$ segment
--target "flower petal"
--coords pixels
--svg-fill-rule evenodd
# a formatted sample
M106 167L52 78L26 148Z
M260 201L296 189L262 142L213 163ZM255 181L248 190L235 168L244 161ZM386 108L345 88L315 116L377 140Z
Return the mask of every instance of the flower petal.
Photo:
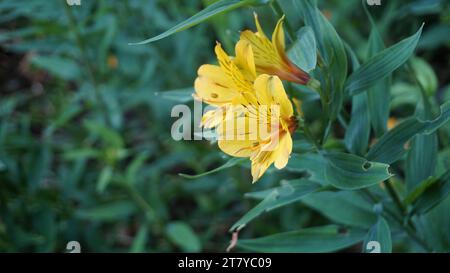
M217 106L232 102L230 101L238 95L237 89L233 88L233 83L227 78L226 74L222 71L220 67L214 65L210 65L206 64L201 66L198 71L198 76L194 84L195 89L196 93L194 95L195 99L206 101L204 102Z
M236 45L235 48L236 56L234 60L235 64L240 68L243 73L245 78L249 81L253 82L255 80L256 76L256 71L253 51L251 45L248 41L244 40L239 40Z
M274 164L277 169L281 169L285 167L287 165L290 155L292 151L293 144L291 136L289 133L285 133L281 138L280 142L279 143L279 147L277 148L277 152L275 160L275 164Z
M280 56L284 59L287 59L285 51L285 39L283 27L283 24L285 16L283 15L281 19L279 19L272 35L272 43L275 48Z
M266 171L273 162L274 160L273 156L273 152L261 151L258 152L253 154L251 158L252 163L251 170L253 181L251 182L255 183Z
M286 118L290 118L293 114L293 109L292 104L287 96L282 83L280 79L276 76L266 75L268 74L262 74L255 80L254 87L256 91L256 95L260 103L266 105L280 105L280 116Z
M242 73L233 61L225 52L222 48L220 43L216 43L215 50L219 64L224 73L227 75L228 79L232 81L234 85L239 92L252 92L252 87L251 82L245 79L244 75Z
M219 148L225 153L232 156L237 157L249 157L252 153L253 142L248 140L219 140L218 143Z
M258 16L256 12L254 12L255 25L256 25L258 37L259 35L262 38L264 38L268 40L268 39L263 30L259 22Z

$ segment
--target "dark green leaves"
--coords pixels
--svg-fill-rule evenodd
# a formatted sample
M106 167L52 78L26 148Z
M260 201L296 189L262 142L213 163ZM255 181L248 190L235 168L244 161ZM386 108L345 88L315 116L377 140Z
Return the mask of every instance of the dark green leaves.
M370 114L368 110L368 97L367 93L363 92L352 97L352 104L351 117L350 122L347 128L345 133L344 142L348 150L353 153L359 155L365 155L368 145L370 133ZM355 53L348 44L345 44L346 49L349 56L351 60L352 66L352 70L354 71L359 68L360 65Z
M377 216L373 211L373 207L366 199L362 197L358 191L341 191L337 192L323 192L313 193L305 197L300 201L308 206L316 210L334 222L347 225L364 228L369 228L376 222Z
M107 204L87 209L79 209L76 214L77 218L84 219L94 221L116 221L120 219L124 218L136 212L137 208L134 204L128 201L118 201L116 202Z
M324 76L329 80L322 82L321 99L326 112L329 112L331 119L335 119L341 109L344 95L343 92L343 87L347 74L347 57L343 43L333 26L320 11L317 7L308 0L302 1L305 24L309 26L313 29L321 56L326 64L326 68L324 70Z
M437 133L433 133L431 134L418 134L412 138L409 150L407 154L405 177L406 181L406 187L408 192L422 181L433 175L436 167L438 144ZM431 104L425 93L425 89L421 89L422 98L416 106L415 116L419 119L432 119ZM419 81L416 82L421 85Z
M180 221L175 221L177 222L172 222L167 225L166 229L166 233L168 237L173 243L186 252L199 252L201 249L201 243L199 239L190 226L185 223Z
M331 153L326 155L328 162L325 170L327 181L339 189L353 190L371 186L387 179L391 176L388 169L389 165L375 162L370 162L365 159L352 154L338 153Z
M388 76L395 70L405 63L413 53L419 40L423 26L414 34L414 35L401 41L398 43L380 52L374 56L365 63L348 78L345 87L347 93L352 96L359 93L375 84L379 80Z
M298 66L304 71L309 72L315 69L317 60L317 55L316 42L315 38L314 33L311 27L306 26L300 29L297 33L297 39L294 44L289 51L288 55L291 61Z
M416 117L409 118L401 123L381 137L378 141L369 151L366 157L370 160L389 164L398 160L405 151L404 145L414 136L418 134L431 134L446 123L450 118L450 101L441 105L441 112L439 116L431 120L422 120Z
M425 180L416 187L405 199L404 203L407 205L412 205L412 209L411 213L426 213L448 197L450 193L450 171L448 171L438 178L430 178Z
M389 76L379 80L367 90L368 104L368 110L371 122L371 124L376 136L381 136L387 129L387 123L389 116L390 92L390 85L391 81ZM378 31L377 26L372 22L372 31L369 39L368 58L374 57L378 53L382 51L385 47L380 34Z
M188 19L178 24L164 32L156 36L146 40L140 42L134 43L130 43L130 45L140 45L149 43L157 41L167 37L181 31L185 30L194 26L214 16L215 15L233 10L243 6L251 4L252 1L238 0L221 0L212 4L201 11L197 13Z
M306 154L300 155L294 154L289 161L288 168L291 170L306 171L311 174L310 180L318 182L322 184L330 184L337 188L347 190L353 190L371 186L384 180L391 176L388 170L389 165L375 162L370 162L364 158L349 154L332 152L334 153L316 154Z
M281 233L260 238L239 240L237 245L239 247L253 251L262 252L310 252L316 253L336 251L353 245L363 240L365 234L361 230L355 229L340 230L338 226L331 225L329 226L307 228L296 231Z
M371 227L364 241L363 246L363 252L374 253L392 253L392 247L391 232L389 226L387 222L383 217L379 216L377 223Z
M249 211L232 226L229 230L239 230L245 226L249 222L264 212L270 211L277 208L296 202L306 195L310 193L314 192L320 189L320 185L304 179L289 181L283 181L281 186L268 191L263 191L266 196L260 203Z
M81 74L79 67L76 62L71 59L61 57L51 56L41 56L39 55L32 58L31 63L35 66L39 68L44 69L48 71L53 75L61 78L67 80L73 80L78 78Z

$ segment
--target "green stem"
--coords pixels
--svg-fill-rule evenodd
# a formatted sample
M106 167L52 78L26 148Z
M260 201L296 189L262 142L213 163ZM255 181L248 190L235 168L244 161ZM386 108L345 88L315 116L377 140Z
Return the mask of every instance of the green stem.
M318 152L322 150L320 143L318 143L316 139L307 126L306 126L304 121L303 120L302 128L304 132L305 135L314 146Z
M285 28L287 32L288 36L288 37L292 43L293 42L296 40L296 36L294 31L287 19L285 19L284 22ZM277 16L281 18L284 14L284 13L280 5L277 1L278 0L273 0L270 5Z
M390 196L393 200L396 205L400 211L403 216L407 215L407 211L405 207L402 202L398 193L395 189L391 184L391 180L389 178L388 182L384 181L383 182L384 186L385 186Z
M135 188L127 184L124 184L124 186L130 196L137 205L145 212L147 219L151 220L155 220L157 217L157 215L154 210Z

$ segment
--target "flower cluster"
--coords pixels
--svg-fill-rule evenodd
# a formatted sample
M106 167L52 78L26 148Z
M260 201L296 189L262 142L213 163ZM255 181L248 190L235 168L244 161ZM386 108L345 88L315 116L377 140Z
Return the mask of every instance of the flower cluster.
M265 35L255 14L257 32L246 30L241 32L240 38L235 47L235 57L229 57L218 42L215 51L219 65L204 64L198 70L198 76L195 82L195 98L215 107L215 109L207 112L203 115L201 125L206 128L215 128L218 136L218 146L223 152L236 157L247 157L252 161L251 174L255 183L273 163L278 170L284 168L287 164L293 145L291 135L297 127L297 121L294 115L293 106L286 93L281 80L285 80L299 84L307 84L310 76L290 61L285 52L285 40L283 28L284 15L278 22L272 35L272 41Z

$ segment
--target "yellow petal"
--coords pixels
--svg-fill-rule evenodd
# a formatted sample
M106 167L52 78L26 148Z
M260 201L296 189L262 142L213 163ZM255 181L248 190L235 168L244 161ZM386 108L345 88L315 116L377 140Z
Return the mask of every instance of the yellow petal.
M253 181L251 182L255 183L266 171L273 162L273 152L269 152L261 151L253 154L251 158L252 163L251 170Z
M268 39L265 34L260 24L258 18L258 16L255 11L254 14L255 23L257 30L257 34L262 38L264 38L268 40Z
M247 80L252 82L255 80L256 76L256 71L253 51L251 45L248 41L244 40L239 40L235 47L236 57L234 60L236 64L241 70Z
M232 81L237 90L241 92L252 92L252 87L251 82L247 81L242 73L233 61L225 52L222 48L220 43L217 43L215 49L215 50L219 64L224 73L227 75L228 79Z
M292 104L287 96L282 83L280 79L276 76L272 76L265 74L261 74L255 81L254 86L257 98L260 103L264 105L271 105L275 104L280 106L280 113L281 117L290 118L293 114L293 109Z
M292 145L293 147L292 139L290 134L286 132L281 138L279 143L279 147L277 148L277 152L275 160L275 164L274 164L277 169L281 169L285 167L287 165L290 155L292 151Z
M225 153L232 156L237 157L249 157L252 153L253 142L248 140L219 140L218 143L219 148Z
M258 142L258 131L254 129L257 128L256 121L243 114L244 113L240 111L245 111L245 109L239 109L235 111L233 110L227 110L225 118L222 121L218 126L216 131L219 140L249 140L254 142Z
M217 108L219 109L212 110L205 112L203 116L202 115L201 125L202 127L209 128L214 128L218 126L224 119L224 113L223 108Z
M281 19L278 21L276 26L272 35L272 43L275 48L280 56L285 56L285 39L283 27L283 23L285 16L283 15Z
M223 104L231 103L233 98L235 97L236 91L230 88L226 88L221 86L218 86L213 82L207 79L201 78L197 78L194 84L196 92L194 96L197 100L201 100L209 104L216 106L225 105Z
M258 32L255 33L249 30L242 31L240 35L240 40L247 41L251 45L253 52L254 56L254 60L256 67L257 72L263 70L268 67L278 66L280 61L278 54L272 43L265 35L258 21L256 13L255 15L255 20Z

